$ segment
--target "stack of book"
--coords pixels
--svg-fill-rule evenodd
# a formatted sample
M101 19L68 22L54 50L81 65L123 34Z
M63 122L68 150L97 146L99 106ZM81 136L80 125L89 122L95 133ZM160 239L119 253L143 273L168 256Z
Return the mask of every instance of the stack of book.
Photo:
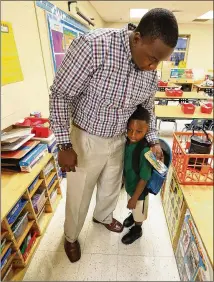
M16 128L11 130L7 132L3 132L1 135L1 166L3 170L30 172L33 168L36 163L48 152L47 145L43 144L40 144L40 142L35 140L31 140L34 136L34 134L31 134L31 128Z
M60 168L58 162L58 151L56 138L54 134L52 134L47 138L33 137L33 141L34 140L41 142L39 143L46 144L48 148L48 152L53 154L55 160L56 166L58 173L59 178L60 180L64 177L66 177L66 173L63 173Z

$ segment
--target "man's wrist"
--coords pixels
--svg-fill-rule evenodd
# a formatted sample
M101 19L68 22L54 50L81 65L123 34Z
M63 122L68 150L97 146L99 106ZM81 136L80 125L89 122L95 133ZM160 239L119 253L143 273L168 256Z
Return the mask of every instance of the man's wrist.
M149 142L149 146L151 147L157 145L161 144L160 143L158 139L154 140L153 140Z
M68 151L72 149L73 148L71 143L66 143L62 144L58 144L57 146L59 151Z

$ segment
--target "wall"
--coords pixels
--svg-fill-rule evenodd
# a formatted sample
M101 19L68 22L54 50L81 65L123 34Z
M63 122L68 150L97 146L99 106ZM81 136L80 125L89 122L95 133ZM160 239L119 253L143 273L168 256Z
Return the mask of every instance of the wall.
M26 116L28 116L31 111L41 111L44 117L49 115L48 105L49 97L49 88L53 81L54 74L53 69L50 45L49 42L45 13L41 8L36 7L34 1L1 1L1 19L12 23L16 43L22 70L24 77L24 81L6 85L1 87L1 99L2 113L1 117L2 129L9 126L18 120ZM86 1L82 1L77 5L86 16L95 18L96 28L104 26L104 23L90 3ZM55 5L66 12L68 12L67 3L66 1L50 1ZM71 15L75 15L75 6L72 5ZM76 19L80 21L80 17Z
M213 25L203 24L180 24L179 27L179 33L182 34L191 35L189 47L188 57L187 60L187 67L190 68L201 68L206 70L211 69L213 69ZM123 27L126 23L105 23L105 27L114 28L119 28Z
M23 72L24 80L20 82L6 85L1 87L1 100L2 114L1 118L2 128L3 129L23 117L29 115L30 112L34 110L40 110L46 115L48 114L48 110L47 106L48 102L48 90L46 80L42 55L36 18L35 14L34 3L30 1L1 1L1 19L12 23L13 30L21 66Z
M47 78L49 88L53 81L54 75L54 70L53 66L50 46L48 34L48 30L45 11L38 7L36 7L36 15L38 20L39 34L40 32L41 42L42 48L44 56L44 62ZM104 26L104 22L102 20L99 15L90 3L91 2L83 1L79 1L78 3L78 7L82 13L90 18L94 18L95 26L95 28L100 28ZM80 22L84 24L86 24L86 22L78 16L76 14L76 9L75 11L76 4L71 4L70 9L71 7L71 12L68 12L68 8L67 1L49 1L53 4L59 8L67 13L68 13L75 18ZM90 26L92 30L93 27Z

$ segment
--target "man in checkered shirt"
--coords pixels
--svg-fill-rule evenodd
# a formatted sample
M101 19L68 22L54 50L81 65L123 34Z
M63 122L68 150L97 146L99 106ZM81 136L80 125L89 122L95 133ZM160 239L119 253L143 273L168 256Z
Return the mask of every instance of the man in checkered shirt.
M156 68L161 61L168 59L177 43L178 35L178 27L177 22L173 14L166 9L151 9L142 19L135 30L131 31L126 27L122 29L99 29L79 37L72 42L58 71L51 89L50 102L50 119L52 129L57 139L59 151L58 158L60 167L67 172L67 179L68 185L66 203L65 236L65 251L70 261L75 262L81 258L81 252L78 237L85 221L94 187L97 186L96 205L92 221L103 224L108 230L115 232L122 232L123 228L122 224L112 217L120 192L122 175L126 125L129 118L135 110L138 104L142 104L149 112L151 116L150 129L146 137L153 151L160 160L163 156L156 133L156 124L154 110L154 98L157 88L157 79ZM73 121L70 139L70 117Z

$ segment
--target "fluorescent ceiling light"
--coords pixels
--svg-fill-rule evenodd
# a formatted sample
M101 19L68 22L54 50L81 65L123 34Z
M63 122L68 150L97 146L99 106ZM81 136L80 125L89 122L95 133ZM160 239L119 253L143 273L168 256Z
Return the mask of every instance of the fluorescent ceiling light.
M130 9L130 18L142 18L144 14L146 14L148 11L148 9Z
M213 11L212 10L204 14L197 18L198 19L205 19L210 20L208 19L213 19Z

